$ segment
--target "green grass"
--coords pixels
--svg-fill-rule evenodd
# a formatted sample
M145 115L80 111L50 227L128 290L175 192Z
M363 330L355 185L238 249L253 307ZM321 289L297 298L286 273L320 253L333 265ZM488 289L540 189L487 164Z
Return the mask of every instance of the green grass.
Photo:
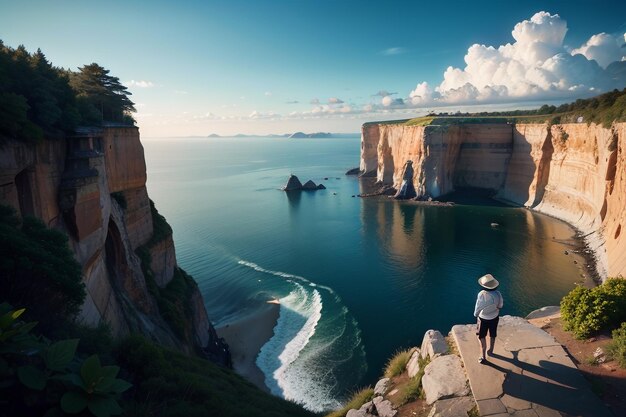
M350 400L345 406L340 409L330 413L324 417L345 417L346 413L351 409L358 409L367 402L372 400L374 392L373 388L368 387L362 389L358 391L353 394Z
M410 402L414 401L419 398L423 398L422 379L426 365L431 361L428 357L424 359L420 357L418 361L419 363L419 372L404 385L399 389L398 398L398 405L401 406Z
M395 124L401 124L409 126L447 126L457 124L498 123L524 124L535 123L546 123L550 125L564 123L576 123L581 116L585 124L596 123L608 128L614 121L621 122L626 121L626 89L621 90L617 89L588 99L579 99L574 102L563 104L557 107L552 105L544 105L537 109L529 110L520 110L497 112L460 113L433 113L417 118L377 122L370 122L366 124L382 124L386 125Z
M132 336L125 339L115 351L115 358L123 370L123 378L133 382L133 387L125 397L122 406L127 417L143 416L168 417L180 416L193 417L218 416L223 417L279 417L284 416L311 417L315 415L298 405L270 395L263 392L232 371L200 358L192 357L159 346L141 336Z
M391 378L397 376L403 373L410 358L412 350L401 350L395 353L394 355L387 363L384 370L384 377Z

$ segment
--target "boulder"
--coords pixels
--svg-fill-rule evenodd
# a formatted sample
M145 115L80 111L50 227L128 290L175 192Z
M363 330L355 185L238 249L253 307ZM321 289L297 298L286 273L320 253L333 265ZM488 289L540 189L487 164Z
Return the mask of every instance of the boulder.
M384 378L379 380L375 386L374 391L374 395L377 396L381 396L385 394L388 388L390 380L390 378Z
M426 398L427 404L432 404L437 400L455 397L460 397L468 395L469 391L466 380L466 376L459 357L455 355L438 356L425 367L425 371L422 380L422 385Z
M326 187L322 184L320 183L317 187L318 190L326 189Z
M388 400L384 400L382 396L378 396L373 399L373 401L376 411L376 415L380 417L395 417L398 411L394 409L392 403Z
M420 356L420 349L416 348L409 360L406 367L409 378L413 378L419 372L420 368L419 362Z
M344 174L347 175L358 175L362 173L362 172L359 167L357 167L349 170Z
M301 190L303 186L297 176L293 175L290 175L290 176L287 183L282 189L284 191L290 191Z
M311 180L308 180L302 187L303 190L315 190L318 188L316 184Z
M436 401L433 405L429 414L428 417L467 417L470 410L474 407L475 403L470 396L454 398Z
M421 357L424 358L429 357L432 361L436 355L440 355L444 354L448 351L448 347L446 342L443 336L439 331L435 330L428 330L425 334L422 342L421 349Z
M375 408L373 403L374 402L370 401L365 403L360 407L360 409L358 410L363 411L369 414L373 414L375 412Z
M373 417L375 416L362 410L351 409L347 412L346 417Z

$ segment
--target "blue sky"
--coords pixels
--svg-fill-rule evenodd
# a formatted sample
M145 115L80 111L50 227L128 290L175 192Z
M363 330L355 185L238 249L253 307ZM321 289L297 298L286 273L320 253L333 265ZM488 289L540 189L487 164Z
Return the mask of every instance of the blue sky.
M607 79L604 67L626 55L622 46L626 29L626 1L523 1L396 2L338 1L0 1L0 39L13 48L22 43L31 51L41 48L54 65L73 68L96 61L129 86L138 108L137 117L143 136L174 136L246 133L277 133L301 131L357 132L364 121L410 117L438 107L454 111L467 108L524 107L546 101L565 101L615 87ZM471 65L464 59L473 43L487 47L471 49ZM517 37L511 34L519 23ZM508 43L514 46L497 49Z

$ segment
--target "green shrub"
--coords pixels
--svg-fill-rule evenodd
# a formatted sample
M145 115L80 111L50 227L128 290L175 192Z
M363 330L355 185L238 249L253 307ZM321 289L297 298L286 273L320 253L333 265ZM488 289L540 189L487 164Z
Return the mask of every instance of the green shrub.
M403 373L410 358L412 351L410 350L398 350L394 355L387 363L384 370L384 377L391 378L397 376Z
M607 351L609 355L612 359L616 360L622 368L626 368L626 322L623 322L620 327L612 332L612 340L607 346Z
M374 395L374 389L370 387L366 387L361 389L357 391L352 395L350 400L340 409L332 412L324 417L344 417L350 409L358 409L364 404L369 401L371 401Z
M18 218L13 208L0 205L0 288L2 288L2 297L11 304L26 307L28 318L40 322L43 331L50 332L60 327L78 313L86 294L82 279L82 269L69 248L67 236L57 230L49 229L39 220L32 217Z
M31 330L36 326L35 322L25 323L18 319L24 313L24 309L14 310L4 302L0 307L0 385L3 389L0 393L1 415L60 415L61 411L68 414L89 413L97 417L107 417L122 413L118 403L119 396L131 386L128 382L117 378L120 369L116 366L101 366L98 355L93 355L83 361L75 356L79 340L75 339L62 340L54 342L32 335Z
M122 404L126 416L131 417L149 415L159 417L173 416L268 417L314 417L313 413L307 411L298 405L265 393L229 369L223 368L201 358L187 356L178 352L161 347L141 336L135 335L125 339L115 351L116 359L130 376L134 386Z
M566 330L572 331L577 338L586 338L601 331L615 328L626 319L626 281L619 278L610 278L603 284L594 288L590 289L579 286L575 288L561 300L561 314L564 321Z

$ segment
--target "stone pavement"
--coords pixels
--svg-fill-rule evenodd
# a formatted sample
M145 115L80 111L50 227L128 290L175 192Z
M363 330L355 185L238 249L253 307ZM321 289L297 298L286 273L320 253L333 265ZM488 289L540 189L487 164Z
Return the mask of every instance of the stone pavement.
M475 332L476 325L455 325L451 332L456 342L467 373L471 388L481 416L502 417L512 415L520 417L557 417L562 416L609 417L613 415L597 396L591 391L589 382L583 377L563 348L552 336L520 317L503 316L500 320L494 354L485 365L478 363L480 348Z

